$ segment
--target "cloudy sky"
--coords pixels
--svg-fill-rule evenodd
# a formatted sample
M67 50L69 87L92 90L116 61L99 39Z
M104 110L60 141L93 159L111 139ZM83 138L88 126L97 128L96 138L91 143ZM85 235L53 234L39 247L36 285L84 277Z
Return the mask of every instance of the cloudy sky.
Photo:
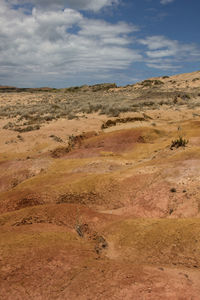
M200 16L200 0L0 0L0 85L12 85L22 87L38 87L42 86L63 87L104 82L115 82L119 85L129 84L149 77L195 71L200 69Z

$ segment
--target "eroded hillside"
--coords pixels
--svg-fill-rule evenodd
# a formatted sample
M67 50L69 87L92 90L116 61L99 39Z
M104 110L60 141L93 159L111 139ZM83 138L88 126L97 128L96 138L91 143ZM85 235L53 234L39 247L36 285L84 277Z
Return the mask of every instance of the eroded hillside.
M200 162L200 72L150 79L134 85L124 87L108 86L94 88L85 86L80 88L55 91L7 92L0 94L0 127L1 137L0 160L0 226L1 230L0 241L0 299L162 299L199 299L200 289L200 224L199 220L200 210L199 168Z

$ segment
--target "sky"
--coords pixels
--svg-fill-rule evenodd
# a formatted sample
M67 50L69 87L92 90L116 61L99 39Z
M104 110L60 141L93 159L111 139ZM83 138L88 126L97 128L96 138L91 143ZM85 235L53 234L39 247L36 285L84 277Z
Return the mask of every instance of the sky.
M152 77L191 72L200 70L200 0L194 0L0 0L0 85L9 85L21 87L39 87L46 86L59 88L109 82L115 82L118 86L134 83Z

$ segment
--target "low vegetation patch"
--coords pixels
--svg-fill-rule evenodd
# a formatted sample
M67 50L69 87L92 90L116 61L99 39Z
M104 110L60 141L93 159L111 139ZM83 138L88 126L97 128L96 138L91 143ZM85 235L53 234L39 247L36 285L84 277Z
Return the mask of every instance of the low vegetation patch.
M145 87L150 87L156 85L160 85L164 84L164 82L160 80L145 80L140 84L143 85Z
M56 142L63 143L63 140L59 137L54 135L50 135L50 139L51 138Z
M15 123L9 122L3 127L3 129L7 129L19 132L19 133L28 132L36 130L39 130L40 129L40 125L36 124L35 125L21 126Z
M169 105L176 103L179 105L185 104L192 105L192 98L198 97L199 93L198 87L193 91L163 89L164 81L157 79L149 79L135 85L130 85L119 89L115 83L110 83L98 84L91 86L87 85L55 90L47 88L37 89L22 89L24 93L19 93L18 89L11 87L1 87L5 93L1 95L2 99L0 107L0 119L9 119L11 123L5 124L4 129L22 132L36 130L44 124L61 118L70 120L84 118L86 114L96 113L110 117L119 117L120 113L133 112L137 112L155 109L164 104ZM10 95L8 91L15 93L16 101L11 101Z
M189 141L180 136L178 139L174 140L173 139L170 147L171 150L173 150L173 148L185 147L188 143Z
M143 116L145 117L135 117L119 118L114 120L110 120L110 119L106 121L106 122L102 124L101 129L105 129L110 127L115 126L118 124L123 123L133 122L140 121L146 121L149 117L146 115Z
M59 147L51 151L51 155L53 158L57 158L61 157L70 152L74 149L80 147L83 141L87 139L98 135L97 134L95 131L91 131L89 132L83 132L82 134L75 136L73 135L69 136L68 140L68 144L67 147Z

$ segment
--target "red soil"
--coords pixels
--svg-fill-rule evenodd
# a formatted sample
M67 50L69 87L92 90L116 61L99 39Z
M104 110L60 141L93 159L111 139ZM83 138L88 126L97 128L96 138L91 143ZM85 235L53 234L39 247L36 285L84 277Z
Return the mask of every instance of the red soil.
M191 142L186 149L169 150L174 129L172 125L171 131L160 136L161 131L153 129L130 129L98 134L98 136L87 134L82 138L78 137L74 146L67 154L66 147L53 158L47 152L30 159L5 161L1 164L0 189L0 225L1 229L0 240L0 299L29 299L127 299L153 299L191 299L198 300L200 292L199 259L199 221L193 217L199 217L199 170L200 162L198 138L187 124ZM155 227L147 222L148 218L161 218L154 221ZM161 225L161 220L167 220L166 227ZM172 222L178 218L188 218L177 220L178 225ZM164 132L164 128L159 128Z
M129 129L131 130L118 131L105 134L103 133L96 137L87 139L82 142L82 143L78 145L77 149L71 151L67 156L67 157L72 158L85 158L98 156L100 153L104 151L113 152L117 154L132 150L137 143L143 143L144 141L143 137L142 136L142 130L137 130L133 129L133 130Z

